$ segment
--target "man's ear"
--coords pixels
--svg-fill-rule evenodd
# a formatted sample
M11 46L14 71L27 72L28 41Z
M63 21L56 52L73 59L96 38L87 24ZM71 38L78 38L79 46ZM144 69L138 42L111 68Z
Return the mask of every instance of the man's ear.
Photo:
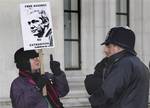
M117 45L117 48L119 52L123 51L125 49Z

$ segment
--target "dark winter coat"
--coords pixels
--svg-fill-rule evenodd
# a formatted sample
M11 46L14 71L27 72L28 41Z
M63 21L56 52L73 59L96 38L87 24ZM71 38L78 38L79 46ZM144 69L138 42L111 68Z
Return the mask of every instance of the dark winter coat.
M90 95L89 101L90 101L92 108L148 108L148 104L149 86L149 71L147 67L139 60L139 58L132 54L123 51L108 58L103 59L95 68L95 73L92 75L88 75L85 80L85 86L87 90ZM96 80L96 81L93 80L97 79Z
M39 90L37 86L33 81L28 79L25 77L20 76L18 77L12 82L10 94L11 99L13 108L48 108L48 104L45 98L43 97L41 92L39 92ZM67 84L66 76L63 71L60 75L56 76L53 75L49 73L46 73L46 76L51 79L53 79L56 86L57 87L53 89L57 92L58 92L59 97L62 97L66 95L69 91L68 82ZM51 102L50 104L52 104ZM62 106L61 108L63 108ZM53 97L53 94L52 95Z

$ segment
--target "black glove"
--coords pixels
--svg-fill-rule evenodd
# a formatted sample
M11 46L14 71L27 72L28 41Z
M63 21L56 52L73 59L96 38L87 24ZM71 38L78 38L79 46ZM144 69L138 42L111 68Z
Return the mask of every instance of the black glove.
M87 75L84 81L85 87L89 95L91 95L96 89L97 91L97 88L101 86L102 82L102 79L98 77L93 74L88 74L90 75Z
M54 74L55 76L56 74L56 76L61 74L62 72L60 68L60 63L57 61L50 61L50 67L52 71Z
M40 75L40 77L38 77L37 82L36 80L37 85L40 90L41 92L43 88L46 84L46 83L50 82L49 81L48 77L47 79L45 75Z

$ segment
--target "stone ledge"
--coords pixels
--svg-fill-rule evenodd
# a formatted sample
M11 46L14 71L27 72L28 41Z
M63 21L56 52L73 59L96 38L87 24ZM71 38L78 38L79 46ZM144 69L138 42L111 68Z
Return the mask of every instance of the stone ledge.
M10 98L0 98L0 108L12 108L11 102Z
M85 107L89 107L90 106L89 102L87 98L73 98L71 99L67 99L61 100L65 108L69 108L70 106L70 108L77 107L75 108L82 107L80 108Z

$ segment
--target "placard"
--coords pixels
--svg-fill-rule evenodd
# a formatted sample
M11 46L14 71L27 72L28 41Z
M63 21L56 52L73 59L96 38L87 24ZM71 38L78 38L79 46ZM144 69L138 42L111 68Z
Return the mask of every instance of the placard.
M54 46L54 40L53 35L52 22L50 6L49 2L38 2L34 3L28 3L20 4L20 9L21 21L21 25L23 38L24 48L25 50L38 49L49 48L53 48Z

